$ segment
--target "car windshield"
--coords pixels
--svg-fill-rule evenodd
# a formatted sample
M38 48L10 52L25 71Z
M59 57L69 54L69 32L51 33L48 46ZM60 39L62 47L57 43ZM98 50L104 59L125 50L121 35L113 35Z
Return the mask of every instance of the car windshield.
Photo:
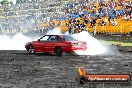
M76 39L71 36L67 35L62 35L64 40L67 41L76 41Z

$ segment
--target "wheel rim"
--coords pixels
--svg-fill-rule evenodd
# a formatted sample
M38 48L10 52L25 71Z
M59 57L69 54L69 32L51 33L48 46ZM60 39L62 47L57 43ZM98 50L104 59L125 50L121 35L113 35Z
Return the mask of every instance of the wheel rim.
M33 49L29 49L29 53L35 53L35 50Z
M35 52L35 49L31 46L29 46L29 48L28 52L32 54L36 53Z

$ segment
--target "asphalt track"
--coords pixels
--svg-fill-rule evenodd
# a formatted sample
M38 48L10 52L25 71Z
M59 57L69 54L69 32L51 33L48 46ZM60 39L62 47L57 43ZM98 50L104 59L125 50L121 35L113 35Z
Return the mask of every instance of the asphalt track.
M124 74L132 74L132 52L118 52L111 54L107 55L89 56L67 55L64 55L60 57L52 55L36 54L38 55L30 55L25 51L1 50L0 53L0 88L132 88L132 83L128 84L96 84L90 83L92 84L86 84L82 86L77 84L75 80L76 75L75 70L76 67L81 66L86 66L89 71L89 73L100 74L119 74L117 73Z

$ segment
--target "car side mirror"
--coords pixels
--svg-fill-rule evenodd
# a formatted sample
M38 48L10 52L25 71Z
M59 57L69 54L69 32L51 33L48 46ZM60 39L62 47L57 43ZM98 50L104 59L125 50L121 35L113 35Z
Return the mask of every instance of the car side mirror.
M39 42L40 42L40 39L36 40Z

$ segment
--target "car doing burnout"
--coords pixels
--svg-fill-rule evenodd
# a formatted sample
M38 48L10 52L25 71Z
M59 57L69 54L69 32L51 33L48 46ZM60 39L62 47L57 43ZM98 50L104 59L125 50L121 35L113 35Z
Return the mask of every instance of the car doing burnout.
M69 35L45 35L43 36L39 39L36 41L34 41L26 43L25 47L26 49L30 54L40 53L44 52L42 53L53 53L58 56L61 56L63 52L69 52L67 53L73 52L77 50L86 50L87 46L86 48L86 42L76 40L76 39Z

